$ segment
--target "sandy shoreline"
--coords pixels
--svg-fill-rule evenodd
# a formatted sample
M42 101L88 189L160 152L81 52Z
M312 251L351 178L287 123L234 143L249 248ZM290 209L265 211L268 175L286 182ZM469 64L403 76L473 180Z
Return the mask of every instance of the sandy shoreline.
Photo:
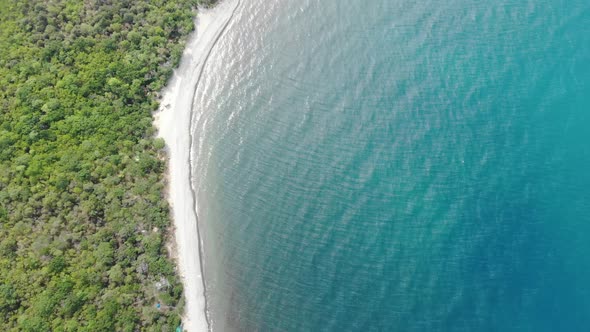
M179 66L163 91L160 109L154 115L154 124L158 130L158 137L165 139L168 158L167 176L168 180L168 198L174 223L175 246L176 252L172 254L177 260L178 270L184 286L184 294L186 303L183 324L184 329L188 331L206 331L210 328L208 323L206 299L204 291L204 282L202 274L201 247L198 231L196 206L191 183L191 169L190 165L191 139L190 127L194 94L204 64L211 50L229 22L239 0L225 0L211 9L200 9L195 22L196 28L189 38Z

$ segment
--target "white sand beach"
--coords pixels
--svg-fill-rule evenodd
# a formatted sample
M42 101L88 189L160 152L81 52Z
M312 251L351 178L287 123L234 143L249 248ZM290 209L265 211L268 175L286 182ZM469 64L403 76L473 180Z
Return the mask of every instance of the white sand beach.
M160 108L154 115L158 136L165 140L168 157L168 198L171 208L176 242L175 244L178 269L183 282L186 305L183 320L183 328L188 331L205 331L209 329L206 311L206 302L200 257L200 241L197 225L197 213L191 185L190 154L191 143L190 139L191 107L193 103L195 89L203 66L207 59L209 51L213 47L229 21L239 1L235 0L225 0L210 9L200 9L196 21L196 28L189 39L179 67L163 91Z

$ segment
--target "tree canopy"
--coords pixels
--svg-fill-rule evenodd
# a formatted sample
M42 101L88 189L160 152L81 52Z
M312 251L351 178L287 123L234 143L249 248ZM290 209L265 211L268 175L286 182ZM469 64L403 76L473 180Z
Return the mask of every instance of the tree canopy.
M198 0L160 0L142 1L120 0L0 0L0 328L4 331L173 331L180 323L182 288L165 245L170 223L168 205L164 197L163 173L165 164L161 141L153 137L152 113L157 107L157 91L162 88L180 59L185 38L193 28L193 14Z

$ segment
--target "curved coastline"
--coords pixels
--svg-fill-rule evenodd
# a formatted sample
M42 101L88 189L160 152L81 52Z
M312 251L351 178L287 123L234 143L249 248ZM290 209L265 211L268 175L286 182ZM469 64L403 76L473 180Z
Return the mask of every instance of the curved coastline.
M205 292L205 281L203 276L202 243L199 233L196 199L192 182L191 154L192 150L192 134L191 123L193 112L193 101L203 70L211 51L226 29L240 3L240 0L226 0L219 3L212 8L199 10L195 23L196 28L189 39L179 65L162 93L160 108L154 115L154 124L158 130L158 137L165 139L168 158L168 193L167 198L171 207L174 228L175 250L174 254L184 287L185 309L183 320L183 328L188 331L204 331L211 330Z

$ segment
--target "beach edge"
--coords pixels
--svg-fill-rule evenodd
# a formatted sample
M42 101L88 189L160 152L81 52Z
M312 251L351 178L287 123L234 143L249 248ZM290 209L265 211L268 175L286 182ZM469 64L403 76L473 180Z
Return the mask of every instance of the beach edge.
M166 145L167 167L165 176L167 180L166 196L171 210L172 229L174 234L168 247L172 249L171 256L175 258L176 266L184 288L185 309L182 317L183 331L206 331L211 329L207 312L207 300L205 294L205 285L202 269L203 263L201 259L202 252L200 235L198 231L196 204L192 186L191 161L191 125L194 94L204 65L212 48L225 28L235 9L238 0L226 0L220 2L211 8L200 8L195 18L195 29L188 38L179 66L163 90L159 108L154 114L154 125L157 130L157 137L164 139Z

